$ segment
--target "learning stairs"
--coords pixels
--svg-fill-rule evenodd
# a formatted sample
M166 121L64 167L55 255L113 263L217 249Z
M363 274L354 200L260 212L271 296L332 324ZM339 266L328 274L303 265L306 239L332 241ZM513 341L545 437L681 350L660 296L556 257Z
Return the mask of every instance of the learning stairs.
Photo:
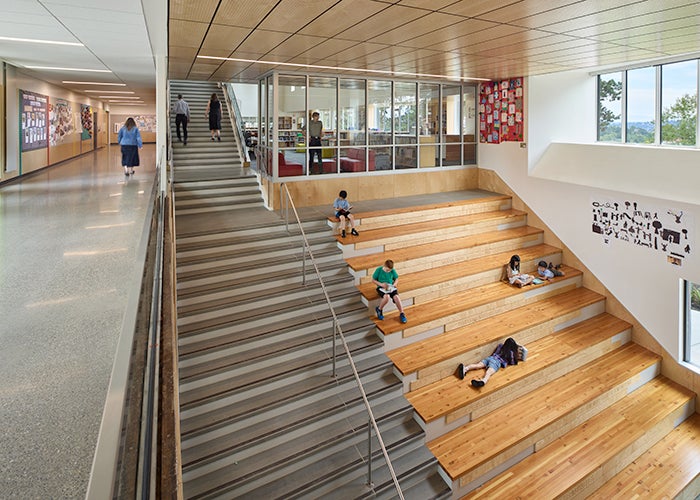
M513 209L510 196L484 193L468 199L406 208L354 213L359 235L341 237L334 217L328 219L362 298L415 413L415 418L426 432L426 444L438 460L440 474L452 489L452 498L695 498L700 492L700 417L695 412L695 394L661 375L661 357L633 342L632 325L606 311L606 297L582 286L583 272L562 262L562 250L544 243L544 231L527 225L527 213ZM469 372L462 381L455 372L459 363L472 364L486 357L508 336L529 349L527 361L498 371L483 388L472 387L469 381L482 375L483 371ZM392 259L399 274L399 291L409 321L403 325L390 301L380 322L373 313L379 299L370 275L388 259ZM518 289L504 281L504 267L514 253L520 255L522 272L536 274L538 260L560 264L565 276Z

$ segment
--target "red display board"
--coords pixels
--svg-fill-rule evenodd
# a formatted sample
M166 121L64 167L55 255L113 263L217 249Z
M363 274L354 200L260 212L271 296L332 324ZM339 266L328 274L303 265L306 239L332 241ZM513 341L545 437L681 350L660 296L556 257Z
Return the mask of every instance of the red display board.
M523 79L522 77L505 80L481 83L479 94L479 134L481 143L498 143L508 141L523 141L524 120L523 107Z

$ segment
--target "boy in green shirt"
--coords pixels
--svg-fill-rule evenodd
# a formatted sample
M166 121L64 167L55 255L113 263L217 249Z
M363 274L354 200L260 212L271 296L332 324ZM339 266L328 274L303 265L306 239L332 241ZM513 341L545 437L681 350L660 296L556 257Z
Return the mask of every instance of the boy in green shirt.
M394 262L390 259L385 262L383 266L378 267L374 272L372 276L372 280L377 286L377 291L381 299L378 307L375 308L378 320L384 320L383 309L391 298L396 305L400 313L400 321L405 324L407 321L398 293L397 285L398 279L398 274L394 269Z

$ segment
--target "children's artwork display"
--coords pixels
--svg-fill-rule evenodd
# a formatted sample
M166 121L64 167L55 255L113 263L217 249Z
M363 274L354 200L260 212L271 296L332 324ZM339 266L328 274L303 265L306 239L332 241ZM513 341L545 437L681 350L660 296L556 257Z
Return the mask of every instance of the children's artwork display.
M623 241L663 253L668 263L681 266L684 259L690 254L694 244L692 231L694 223L691 216L681 210L642 205L635 201L624 201L600 198L591 200L592 216L592 231L601 235L604 244L609 245L615 240Z
M92 110L91 106L81 104L81 112L80 116L82 129L81 136L81 140L87 140L92 138L93 134L93 117Z
M505 80L488 82L480 84L479 95L479 134L481 143L491 143L496 144L507 141L523 141L524 125L523 102L523 77Z
M49 105L49 142L51 146L55 146L64 142L69 135L76 132L76 127L74 123L73 110L70 102L63 99L56 99Z
M21 151L29 151L48 147L48 137L47 133L48 117L48 96L43 95L28 91L23 90L19 90L21 110L20 114L21 124Z

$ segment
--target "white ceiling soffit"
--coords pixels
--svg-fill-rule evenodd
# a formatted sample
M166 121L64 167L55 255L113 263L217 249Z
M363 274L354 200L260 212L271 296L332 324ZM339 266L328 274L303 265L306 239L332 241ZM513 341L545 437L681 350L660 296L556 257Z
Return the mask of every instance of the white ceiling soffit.
M30 66L108 70L108 72L93 72L58 70L41 70L21 69L28 74L57 85L80 91L90 87L62 84L62 80L125 83L128 89L148 101L155 101L155 66L141 2L137 0L120 0L116 1L94 0L87 2L80 0L0 0L0 37L8 37L82 43L83 46L56 45L0 40L0 58L19 68Z

